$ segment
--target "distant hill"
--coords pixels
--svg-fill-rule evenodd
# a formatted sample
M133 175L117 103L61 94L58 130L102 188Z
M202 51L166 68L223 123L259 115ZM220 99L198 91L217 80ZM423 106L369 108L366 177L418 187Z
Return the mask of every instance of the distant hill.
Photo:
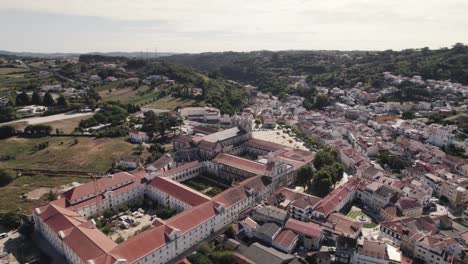
M102 52L80 53L47 53L25 52L15 52L0 50L0 55L14 56L23 57L48 58L57 58L74 57L78 57L83 54L87 54L107 56L117 57L140 58L140 57L147 58L154 58L154 53L136 52ZM170 56L178 53L160 52L162 53L158 53L158 57Z
M397 51L388 50L384 51L314 51L310 50L296 51L287 51L223 52L215 52L196 54L179 54L163 58L165 60L193 67L213 77L221 77L232 80L257 85L261 90L277 94L288 93L289 76L296 75L307 75L307 82L312 86L320 86L349 88L360 82L367 88L380 88L383 84L383 72L387 71L405 76L419 75L426 79L450 80L468 85L468 46L459 43L450 48L445 48L433 50L426 48Z

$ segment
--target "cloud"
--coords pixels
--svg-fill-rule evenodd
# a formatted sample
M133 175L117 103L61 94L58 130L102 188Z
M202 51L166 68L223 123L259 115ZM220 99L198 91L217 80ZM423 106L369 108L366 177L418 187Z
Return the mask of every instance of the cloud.
M0 10L3 14L13 12L15 17L9 16L14 22L11 30L0 29L0 33L8 33L9 40L1 45L22 46L27 49L28 43L14 44L15 39L28 39L10 31L20 28L28 35L30 25L55 41L52 45L54 49L80 51L95 48L103 49L117 48L121 50L138 50L142 47L150 48L157 44L160 50L186 52L233 50L278 49L401 49L410 47L429 46L434 48L450 45L456 42L468 42L468 19L466 15L468 4L461 0L398 0L386 1L364 0L333 0L323 1L301 0L196 0L137 0L133 1L113 0L75 0L71 1L55 0L0 0ZM71 26L72 30L87 40L81 40L71 44L60 39L60 35L71 36L63 27L57 26L50 21L49 16L55 19L55 23ZM29 44L31 48L46 49L46 41L41 41L41 46ZM7 20L0 17L0 23Z

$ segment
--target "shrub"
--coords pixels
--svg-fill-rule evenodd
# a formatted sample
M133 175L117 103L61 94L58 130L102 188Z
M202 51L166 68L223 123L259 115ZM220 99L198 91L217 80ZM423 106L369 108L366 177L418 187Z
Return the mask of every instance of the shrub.
M1 126L0 129L0 139L3 139L11 137L15 135L16 135L16 129L10 126Z
M0 170L0 187L1 187L8 185L12 180L13 182L13 176L7 172L3 170Z
M114 241L118 244L119 244L125 241L125 239L121 236L120 236Z

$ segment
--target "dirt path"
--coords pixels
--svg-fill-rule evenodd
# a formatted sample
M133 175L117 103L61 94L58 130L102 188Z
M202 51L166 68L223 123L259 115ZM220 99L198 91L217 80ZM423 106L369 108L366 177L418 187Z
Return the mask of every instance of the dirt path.
M53 115L41 117L35 117L20 119L4 123L1 123L0 126L2 125L6 125L13 124L20 122L27 122L29 126L30 125L34 125L37 124L46 123L63 120L79 117L88 116L90 116L94 114L93 112L83 113L72 112L68 112L66 113L65 113Z

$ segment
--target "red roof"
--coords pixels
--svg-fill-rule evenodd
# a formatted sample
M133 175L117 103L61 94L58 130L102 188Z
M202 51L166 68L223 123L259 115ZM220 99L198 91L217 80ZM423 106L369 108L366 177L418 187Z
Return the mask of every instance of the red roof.
M130 131L129 134L136 135L146 135L146 133L141 131Z
M318 202L313 210L321 213L326 216L327 216L336 210L336 208L340 202L344 200L349 198L349 197L357 186L357 179L352 177L348 182L334 190L319 202Z
M201 162L197 161L191 161L193 162L186 163L184 164L169 170L165 172L164 171L164 176L168 176L177 172L193 167L199 164Z
M87 220L77 213L73 211L57 206L51 203L47 204L47 205L37 208L36 211L38 215L42 220L45 223L57 234L61 231L69 229L79 225L86 222Z
M207 221L216 215L216 209L215 211L216 204L210 201L195 207L190 208L172 217L166 221L166 225L172 228L177 229L183 234L184 233Z
M91 198L96 194L96 186L97 186L99 192L104 192L105 190L109 190L113 188L128 181L135 180L135 178L132 174L125 172L118 172L120 173L114 174L110 177L103 177L98 179L96 184L95 184L94 180L76 187L62 194L70 203L74 203L81 198L88 196Z
M297 241L298 234L297 236L293 231L289 230L283 230L274 240L273 242L283 247L284 248L289 249L293 247Z
M261 163L242 158L228 154L223 153L219 153L213 160L215 162L220 163L225 165L243 170L257 174L263 174L266 170L267 169L266 165Z
M126 241L116 246L110 253L113 256L118 259L126 259L128 263L131 263L139 258L140 258L159 248L164 245L169 241L166 236L166 226L162 225L157 227L152 228L132 237Z
M321 236L322 228L317 224L310 222L305 222L290 218L286 223L285 228L288 229L292 230L298 233L306 235L311 237L320 238Z
M155 177L149 184L149 186L167 194L169 194L179 200L191 206L195 206L210 201L210 197L196 191L184 185L165 177Z
M88 224L84 224L72 229L72 231L67 235L65 237L63 241L71 250L85 262L89 260L94 259L107 254L109 252L117 245L116 243L106 236L91 223L89 221Z
M275 143L258 139L251 138L245 143L249 146L250 146L271 151L272 152L286 148L284 147L286 146Z

